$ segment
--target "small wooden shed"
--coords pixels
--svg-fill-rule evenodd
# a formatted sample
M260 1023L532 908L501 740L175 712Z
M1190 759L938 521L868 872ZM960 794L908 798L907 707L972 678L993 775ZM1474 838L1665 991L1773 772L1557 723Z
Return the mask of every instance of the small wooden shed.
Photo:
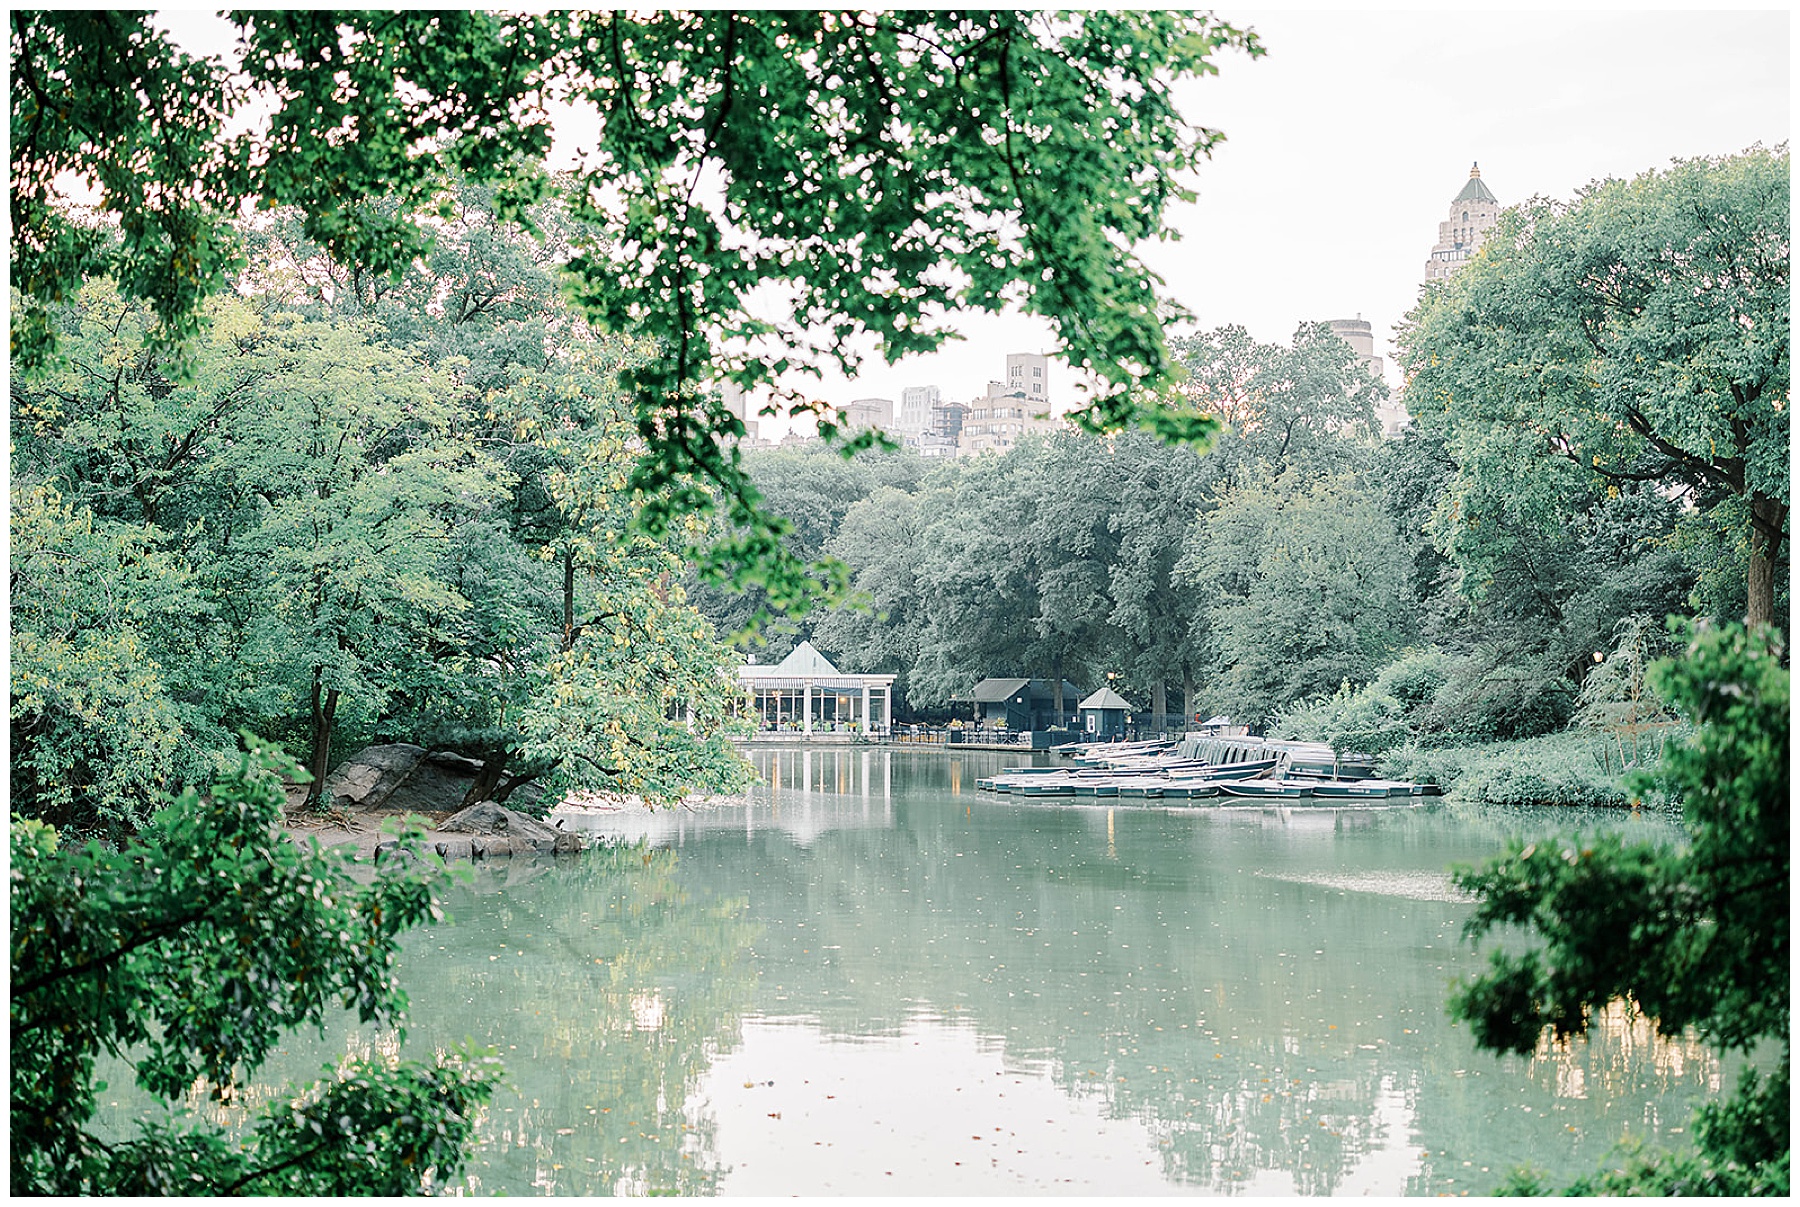
M1128 702L1110 688L1102 688L1081 701L1078 708L1082 718L1082 728L1087 739L1091 741L1104 741L1125 734L1127 717L1132 710Z

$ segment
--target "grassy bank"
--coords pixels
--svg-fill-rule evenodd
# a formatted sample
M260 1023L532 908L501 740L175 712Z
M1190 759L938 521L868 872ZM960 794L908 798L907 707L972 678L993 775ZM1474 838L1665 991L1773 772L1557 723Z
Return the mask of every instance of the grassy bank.
M1551 805L1625 808L1632 803L1632 794L1624 788L1618 742L1591 732L1570 731L1527 740L1425 749L1410 743L1388 751L1380 761L1381 774L1395 779L1436 781L1454 800L1498 805ZM1646 767L1655 765L1656 747L1648 743L1641 752Z

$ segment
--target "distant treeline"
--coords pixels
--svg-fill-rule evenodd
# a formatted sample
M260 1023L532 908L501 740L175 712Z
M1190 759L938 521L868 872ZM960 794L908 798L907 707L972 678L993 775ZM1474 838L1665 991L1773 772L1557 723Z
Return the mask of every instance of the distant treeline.
M771 658L806 636L846 669L895 673L902 711L934 709L988 675L1065 677L1090 690L1116 671L1121 692L1157 726L1207 714L1378 751L1412 738L1426 744L1534 737L1582 721L1628 727L1660 714L1642 670L1671 647L1669 615L1785 625L1788 612L1787 153L1757 149L1591 186L1569 203L1535 202L1507 211L1480 257L1448 282L1428 287L1400 334L1411 426L1399 440L1378 437L1372 407L1386 389L1324 325L1302 325L1289 345L1263 345L1235 326L1171 341L1188 375L1165 407L1217 416L1226 426L1208 450L1164 443L1142 432L1029 437L1005 453L931 462L903 452L843 458L822 446L754 452L746 464L802 554L845 562L857 595L851 602L764 631ZM695 600L724 630L737 629L756 600L700 590Z

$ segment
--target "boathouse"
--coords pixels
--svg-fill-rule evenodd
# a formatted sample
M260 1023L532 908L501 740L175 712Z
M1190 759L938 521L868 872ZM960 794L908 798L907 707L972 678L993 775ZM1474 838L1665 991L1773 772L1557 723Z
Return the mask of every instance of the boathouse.
M892 726L892 674L855 674L841 672L808 641L804 641L777 665L760 665L750 661L738 669L739 683L750 693L761 731L790 735L886 733Z
M1074 703L1081 690L1068 680L1063 681L1063 708L1059 716L1054 680L1049 678L994 678L979 681L970 694L960 700L973 705L973 718L977 723L991 725L1002 724L1015 731L1040 730L1064 725L1074 717Z
M1131 710L1129 703L1110 688L1101 688L1080 702L1078 707L1082 718L1082 728L1089 739L1103 741L1125 735L1127 717Z

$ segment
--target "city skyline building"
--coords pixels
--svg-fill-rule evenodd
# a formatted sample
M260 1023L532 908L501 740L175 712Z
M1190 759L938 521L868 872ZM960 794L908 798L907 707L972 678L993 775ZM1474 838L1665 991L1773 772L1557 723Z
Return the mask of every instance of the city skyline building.
M767 443L760 438L758 422L751 415L746 394L735 382L725 381L720 386L721 398L727 410L743 424L746 433L739 439L740 447L755 448Z
M1006 381L988 381L986 395L973 400L958 440L958 454L964 455L1007 450L1027 433L1052 430L1058 423L1048 391L1048 357L1034 353L1013 353L1006 356Z
M1378 379L1388 385L1385 359L1375 353L1373 325L1359 315L1354 319L1339 319L1327 320L1333 332L1349 344L1361 363ZM1390 392L1389 398L1375 405L1375 416L1384 438L1398 438L1411 418L1394 393Z
M1495 195L1482 179L1478 163L1473 163L1468 180L1452 200L1447 218L1439 224L1437 241L1432 248L1426 264L1425 277L1426 282L1446 279L1471 259L1497 221L1501 206Z
M845 409L848 429L852 431L860 431L873 428L891 431L894 427L894 404L892 400L883 398L863 398L851 401Z
M1036 353L1013 353L1006 356L1007 379L1005 385L1007 394L1021 394L1032 406L1041 403L1048 407L1050 399L1048 389L1048 356ZM990 398L995 394L990 384Z
M897 418L897 426L902 433L908 435L917 435L930 429L932 421L932 411L942 400L941 390L935 385L908 386L902 390L900 406Z

